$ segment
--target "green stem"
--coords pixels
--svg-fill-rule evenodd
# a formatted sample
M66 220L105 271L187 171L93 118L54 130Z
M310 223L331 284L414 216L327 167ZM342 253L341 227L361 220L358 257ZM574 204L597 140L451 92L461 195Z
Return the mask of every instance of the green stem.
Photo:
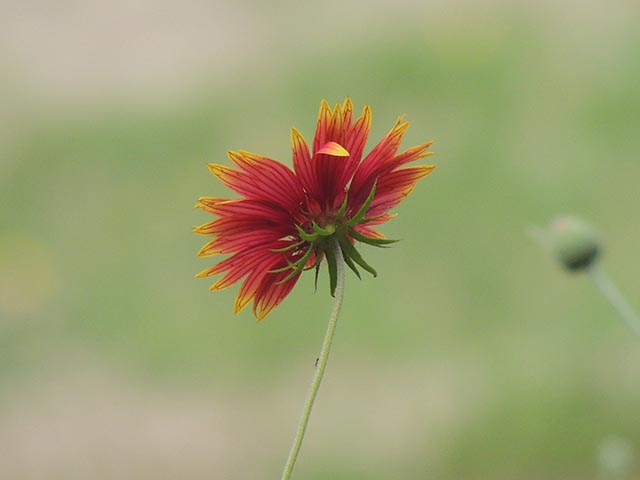
M626 301L618 289L604 272L596 266L592 266L589 270L590 276L600 292L614 308L624 322L640 337L640 321L630 305Z
M337 265L337 285L335 291L335 297L332 311L316 368L312 381L310 389L299 424L295 439L285 466L281 479L288 480L292 473L304 436L314 402L321 383L328 359L344 295L345 275L344 259L338 242L334 241L333 244L334 253Z

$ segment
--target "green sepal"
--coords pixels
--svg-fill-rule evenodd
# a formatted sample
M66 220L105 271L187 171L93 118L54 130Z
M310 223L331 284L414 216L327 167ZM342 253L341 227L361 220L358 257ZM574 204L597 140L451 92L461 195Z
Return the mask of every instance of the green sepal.
M344 215L345 214L348 203L348 193L345 193L345 198L340 207L336 215L336 219L341 219Z
M303 240L300 241L282 248L276 249L272 249L271 252L278 253L284 253L294 249L300 246L306 242Z
M370 245L378 247L384 247L390 245L399 241L399 240L388 239L384 239L368 237L358 232L354 229L350 227L348 233L351 237L360 242Z
M376 188L376 184L374 184L368 196L362 206L359 210L349 221L344 224L351 226L358 224L363 220L364 216L367 212L372 201L375 195Z
M307 242L313 242L317 239L319 235L316 233L308 233L298 225L296 225L296 228L299 234L302 239L303 240Z
M336 296L335 295L335 290L337 286L337 262L334 254L331 248L327 248L325 251L325 255L327 262L330 280L330 292L332 297Z
M356 249L350 242L348 239L344 238L340 240L340 244L345 255L345 257L349 257L356 263L375 277L377 277L377 273L375 269L369 265L365 261Z
M283 279L275 283L279 285L288 281L296 275L298 274L304 269L307 262L313 252L313 248L310 246L304 256L299 259L294 263L293 262L292 272Z
M287 265L283 267L277 269L269 270L268 273L280 273L287 270L297 268L297 262L292 262L288 259L284 259L287 263Z
M312 225L315 233L320 236L325 237L332 235L335 231L335 227L332 225L329 226L332 228L323 228L314 222L312 222Z
M361 277L360 273L352 259L347 255L343 255L343 257L347 265L356 275L360 280L362 278Z
M276 285L280 285L288 281L296 275L300 273L302 269L303 268L297 268L293 270L285 277L285 278L277 282L276 281Z
M317 292L318 283L319 273L321 264L321 260L317 260L315 266L315 272L314 287L314 291ZM318 259L322 257L318 256Z

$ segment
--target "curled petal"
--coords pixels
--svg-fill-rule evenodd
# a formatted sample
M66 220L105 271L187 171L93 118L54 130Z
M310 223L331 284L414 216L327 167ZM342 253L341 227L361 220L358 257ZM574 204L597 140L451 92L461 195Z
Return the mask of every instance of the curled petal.
M350 154L346 149L336 142L330 141L325 144L322 148L318 150L317 154L324 154L332 156L341 157L348 157Z

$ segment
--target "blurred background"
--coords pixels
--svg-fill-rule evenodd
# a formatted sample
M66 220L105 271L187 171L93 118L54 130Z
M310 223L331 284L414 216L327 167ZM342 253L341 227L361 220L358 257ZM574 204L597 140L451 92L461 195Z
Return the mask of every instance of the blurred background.
M198 196L230 194L207 172L207 162L227 163L226 150L246 149L290 163L289 129L294 126L312 139L321 98L335 104L350 95L358 111L367 103L374 109L369 147L384 135L402 112L412 122L403 147L434 139L438 169L418 186L383 232L403 241L389 251L362 247L379 278L348 276L346 300L329 364L295 474L299 479L564 479L640 478L640 469L632 464L640 448L640 345L583 275L568 276L526 233L531 224L543 225L560 212L576 213L597 226L606 242L602 264L636 308L640 308L638 276L640 149L640 5L633 1L592 2L428 1L369 2L356 0L314 2L150 1L3 1L0 29L0 475L4 479L278 479L298 422L330 309L326 275L315 295L311 273L264 323L258 325L249 310L235 317L231 311L237 288L210 294L207 281L192 276L213 263L194 255L206 239L190 231L210 218L192 207ZM621 474L602 466L622 458L629 464Z

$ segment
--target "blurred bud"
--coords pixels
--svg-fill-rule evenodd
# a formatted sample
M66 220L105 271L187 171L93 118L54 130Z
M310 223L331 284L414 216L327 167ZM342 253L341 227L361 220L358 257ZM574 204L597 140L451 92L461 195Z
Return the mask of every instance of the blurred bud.
M598 468L601 478L608 479L622 480L631 478L633 467L634 457L632 448L626 440L618 436L610 436L603 439L598 448L597 457Z
M593 227L579 219L571 216L562 216L554 220L551 225L549 231L549 238L552 249L558 258L567 269L574 271L585 269L591 266L601 250L601 246L599 236Z

